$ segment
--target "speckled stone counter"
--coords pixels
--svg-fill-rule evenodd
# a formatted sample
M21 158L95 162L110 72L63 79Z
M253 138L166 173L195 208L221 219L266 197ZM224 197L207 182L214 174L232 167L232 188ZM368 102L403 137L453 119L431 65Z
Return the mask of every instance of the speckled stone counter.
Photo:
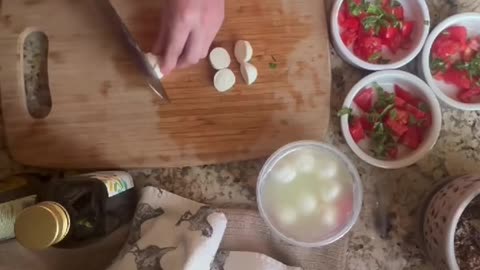
M332 116L329 132L326 141L335 145L348 155L356 164L363 180L365 195L363 207L360 218L351 233L347 261L347 269L365 270L378 269L434 269L427 261L421 247L421 239L418 234L421 217L421 209L427 197L438 183L448 176L480 171L480 154L478 150L480 143L480 112L463 112L443 106L443 126L440 138L434 149L423 160L412 166L399 170L387 171L370 166L358 159L349 149L341 135L338 118ZM264 160L253 160L218 165L169 169L148 169L130 171L136 177L137 187L148 183L157 185L167 190L197 201L219 205L255 206L255 187L256 177ZM348 90L366 73L355 69L342 62L332 49L333 78L331 107L333 113L339 109ZM428 0L433 26L448 15L468 11L480 11L480 0ZM2 141L0 155L0 177L24 170L36 170L31 168L25 168L11 161ZM405 69L415 73L415 63Z

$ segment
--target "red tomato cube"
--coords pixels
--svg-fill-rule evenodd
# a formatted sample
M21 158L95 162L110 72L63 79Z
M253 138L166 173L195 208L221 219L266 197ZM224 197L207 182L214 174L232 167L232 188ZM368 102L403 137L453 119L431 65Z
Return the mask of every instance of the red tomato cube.
M357 143L365 138L365 132L359 119L354 119L350 125L349 130L354 141Z
M372 37L360 36L355 44L354 48L353 49L355 55L360 58L366 61L373 55L377 53L381 53L382 47L382 41L381 39L376 37Z
M467 41L467 30L465 27L461 26L452 26L447 29L446 32L448 34L449 38L455 41L460 42L460 44L465 45Z
M368 88L360 92L354 99L355 104L361 109L365 112L370 112L373 106L373 98L374 92L372 88Z
M366 116L363 116L359 118L360 124L361 122L362 127L365 131L369 132L373 130L373 124L368 120Z
M387 154L389 158L394 159L396 159L398 155L398 147L395 146L388 150Z
M401 137L399 141L400 143L413 150L416 150L419 146L422 140L421 135L417 127L410 127Z
M443 36L435 40L435 41L432 47L432 52L434 56L443 60L447 62L451 62L453 60L449 59L461 52L463 46L462 46L460 42L450 39L445 36Z
M403 135L408 129L407 123L408 119L408 114L406 114L406 121L399 118L402 117L403 119L403 116L398 115L398 111L397 113L397 117L396 118L392 118L389 114L389 117L388 115L385 121L385 125L391 130L394 135L399 137Z
M352 46L355 42L357 40L358 36L357 32L348 30L347 30L343 32L342 31L341 38L342 40L347 47Z
M460 88L461 89L469 89L471 85L471 81L467 71L461 71L454 68L450 68L445 72L443 76L446 83L449 83L454 85Z
M395 107L398 108L404 108L406 104L406 101L398 96L395 96Z
M408 103L412 103L413 102L415 98L407 91L403 89L403 88L398 85L395 84L394 87L394 91L396 96L402 99L406 102Z
M413 21L404 21L401 30L402 35L404 39L410 39L412 33L414 29L414 25L415 25Z

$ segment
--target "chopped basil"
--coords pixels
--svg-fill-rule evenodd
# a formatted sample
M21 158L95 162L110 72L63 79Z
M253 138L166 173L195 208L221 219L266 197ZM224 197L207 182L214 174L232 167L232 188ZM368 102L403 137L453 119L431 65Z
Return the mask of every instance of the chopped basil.
M397 111L396 109L392 109L391 111L390 109L389 116L390 118L394 120L396 120L398 116L397 115Z
M337 116L340 117L344 115L346 115L351 116L352 114L352 109L350 108L345 107L341 109L337 112Z
M417 120L413 115L409 115L409 125L413 126L417 125Z
M432 69L433 74L435 74L439 72L445 72L446 70L446 63L442 60L437 58L432 61L431 60L430 67L431 71Z
M423 112L429 112L429 108L428 105L422 102L422 104L421 102L418 106L419 110L421 110Z
M273 70L274 69L276 69L278 65L276 64L278 63L274 63L273 62L269 63L269 68Z

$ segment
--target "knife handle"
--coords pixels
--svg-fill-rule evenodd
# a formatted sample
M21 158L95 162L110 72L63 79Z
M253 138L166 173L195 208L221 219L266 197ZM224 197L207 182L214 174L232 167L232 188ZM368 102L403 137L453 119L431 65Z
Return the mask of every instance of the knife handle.
M163 78L163 75L160 69L160 67L158 63L158 57L152 53L150 52L148 53L146 53L145 56L147 60L152 67L155 72L155 73L159 80Z

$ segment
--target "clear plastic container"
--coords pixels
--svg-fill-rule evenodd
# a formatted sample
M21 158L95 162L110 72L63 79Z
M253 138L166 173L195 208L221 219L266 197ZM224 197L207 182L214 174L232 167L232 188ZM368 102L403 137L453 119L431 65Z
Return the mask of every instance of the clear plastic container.
M337 149L332 146L322 143L314 141L299 141L285 145L270 156L264 165L258 177L257 188L257 202L260 214L273 232L275 234L284 240L294 245L308 247L321 247L332 243L343 237L352 227L357 220L362 206L363 192L361 181L358 172L352 162L342 153ZM330 156L340 162L346 170L343 172L350 175L351 183L347 185L351 190L351 198L349 198L349 205L351 200L351 209L349 209L348 217L336 223L333 229L325 233L305 232L315 234L312 241L307 241L296 239L292 234L287 232L271 213L267 211L268 205L264 199L266 197L265 186L266 181L272 181L270 173L276 164L287 158L291 158L291 154L302 149ZM341 202L335 202L331 204L338 204ZM337 209L342 208L336 205Z

